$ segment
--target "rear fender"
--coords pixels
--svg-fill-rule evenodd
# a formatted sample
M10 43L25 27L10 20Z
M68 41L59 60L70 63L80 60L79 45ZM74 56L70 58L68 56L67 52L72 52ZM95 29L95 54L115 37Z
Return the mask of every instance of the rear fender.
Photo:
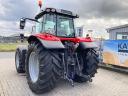
M63 44L62 45L61 41L49 40L45 40L40 38L36 36L30 36L28 39L29 44L30 43L34 41L36 41L40 42L43 46L44 48L49 49L64 49L65 48Z
M95 42L80 42L78 48L79 50L92 49L97 49L98 47Z

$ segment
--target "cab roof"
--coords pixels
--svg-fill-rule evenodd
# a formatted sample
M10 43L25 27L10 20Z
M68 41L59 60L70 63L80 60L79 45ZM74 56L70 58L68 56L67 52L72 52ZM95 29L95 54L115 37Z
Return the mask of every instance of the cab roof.
M72 18L78 18L80 17L76 14L74 14L70 11L65 10L61 9L49 8L45 8L45 10L41 10L41 12L37 15L36 15L35 19L38 19L42 17L43 15L51 13L59 15L66 16Z

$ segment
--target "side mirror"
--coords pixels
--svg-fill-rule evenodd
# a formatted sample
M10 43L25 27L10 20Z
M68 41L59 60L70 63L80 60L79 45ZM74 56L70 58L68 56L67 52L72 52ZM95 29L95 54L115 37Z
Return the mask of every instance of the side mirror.
M26 19L22 18L20 20L20 29L24 29L26 21Z

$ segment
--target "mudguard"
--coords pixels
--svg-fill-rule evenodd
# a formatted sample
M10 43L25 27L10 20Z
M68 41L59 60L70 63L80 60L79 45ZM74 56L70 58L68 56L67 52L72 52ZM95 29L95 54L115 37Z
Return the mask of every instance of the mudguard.
M98 47L95 42L80 42L79 45L78 49L84 50L87 49L91 48L95 49L98 48Z
M48 40L50 41L39 39L38 37L39 40L45 48L50 49L64 49L65 48L61 42L62 41L52 41Z
M44 48L49 49L65 49L64 45L62 44L60 40L49 40L46 38L47 39L43 39L37 36L31 36L28 38L28 42L35 41L35 40L40 42L43 46Z

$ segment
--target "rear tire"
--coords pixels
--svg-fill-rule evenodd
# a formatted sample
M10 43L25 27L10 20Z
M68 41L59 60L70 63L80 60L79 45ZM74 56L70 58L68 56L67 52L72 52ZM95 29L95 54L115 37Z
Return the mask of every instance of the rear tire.
M26 69L28 84L30 88L33 92L37 94L41 94L49 91L53 89L55 86L56 81L58 81L58 80L61 76L62 71L61 60L58 53L57 52L57 51L48 50L43 48L42 44L39 43L39 42L35 42L29 46L29 48L26 61ZM30 60L31 56L31 54L34 52L35 53L37 57L36 56L39 66L39 72L36 80L34 80L32 79L34 74L32 75L30 67L32 63Z
M25 54L26 53L22 52L18 47L15 54L15 64L17 73L25 73Z
M89 75L91 78L94 77L97 72L98 66L99 61L98 56L95 50L93 49L88 49L83 52L78 53L78 56L80 64L84 64L82 65L83 67L82 73L85 75ZM76 75L75 76L74 81L77 82L81 83L85 82L89 81L88 80L80 76Z

